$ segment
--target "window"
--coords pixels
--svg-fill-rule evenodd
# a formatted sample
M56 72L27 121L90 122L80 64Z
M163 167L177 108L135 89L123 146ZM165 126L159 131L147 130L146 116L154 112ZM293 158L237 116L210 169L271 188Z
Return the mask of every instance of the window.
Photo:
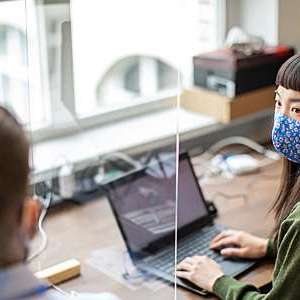
M91 0L61 1L47 0L41 1L27 0L27 10L24 0L0 2L0 101L10 105L30 128L39 136L45 137L75 126L89 126L131 116L137 113L147 113L154 109L164 108L166 104L165 99L175 95L177 86L177 73L181 72L185 86L192 84L192 56L200 52L207 51L217 47L222 35L224 9L222 5L223 1L211 0L151 0L117 0L97 1ZM26 46L29 60L27 65Z
M27 69L26 46L26 37L24 23L17 18L23 17L23 22L25 19L25 13L24 6L20 3L1 3L0 16L0 103L10 106L21 116L23 116L23 120L26 124L29 120L27 99L28 101L28 84Z
M96 104L101 111L108 111L133 106L145 102L164 97L166 93L164 92L173 91L175 95L177 83L177 70L161 60L156 58L143 56L129 56L114 63L114 64L99 81L97 84L96 97ZM84 106L81 107L79 102L79 113L84 111Z
M41 88L39 80L34 80L29 82L29 78L37 78L36 73L40 66L35 62L28 70L27 53L27 47L34 37L27 39L26 17L25 0L12 1L0 2L0 103L12 108L17 114L24 124L33 129L43 126L45 119L45 110L43 98L41 94ZM31 62L31 57L35 56L36 51L31 47L29 59Z
M76 111L80 116L84 116L125 107L129 110L132 106L151 101L160 100L162 91L174 92L177 85L177 73L178 69L184 75L186 83L191 84L192 74L191 57L197 53L215 48L218 42L217 29L219 25L218 10L220 1L213 1L155 0L151 1L129 0L125 1L117 0L105 1L81 0L71 2L71 11L73 46L74 74L74 82L76 105ZM164 81L165 85L162 90L159 85ZM132 89L127 87L132 84Z

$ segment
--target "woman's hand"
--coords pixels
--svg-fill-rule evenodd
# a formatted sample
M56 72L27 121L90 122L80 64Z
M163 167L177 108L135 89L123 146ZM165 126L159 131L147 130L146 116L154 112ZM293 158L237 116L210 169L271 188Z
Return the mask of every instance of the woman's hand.
M230 230L226 230L221 233L214 238L211 243L211 249L217 250L221 249L220 253L227 257L252 258L251 259L257 258L261 258L265 256L267 251L267 246L268 240L266 239L260 238L250 234L242 231Z
M213 286L215 282L218 278L223 276L224 274L219 265L215 261L211 259L206 256L195 256L193 257L189 257L180 262L177 267L176 275L181 278L186 279L198 286L210 292L214 291L213 290Z

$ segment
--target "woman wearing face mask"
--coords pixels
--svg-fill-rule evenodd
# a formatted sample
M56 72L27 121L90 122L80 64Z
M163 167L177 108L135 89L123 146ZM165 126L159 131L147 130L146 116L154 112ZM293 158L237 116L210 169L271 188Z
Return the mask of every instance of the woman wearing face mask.
M214 238L211 244L211 249L222 249L221 254L228 257L255 258L262 258L267 256L275 260L275 265L271 290L265 295L253 286L242 283L228 276L225 276L217 263L206 257L190 257L180 262L177 268L177 276L187 279L199 286L217 295L220 299L229 300L294 300L300 298L300 204L300 122L300 53L287 60L279 70L276 81L277 86L275 99L276 103L272 139L275 148L283 157L283 170L280 191L276 200L273 205L276 223L272 237L268 240L260 238L244 232L231 230L225 231Z

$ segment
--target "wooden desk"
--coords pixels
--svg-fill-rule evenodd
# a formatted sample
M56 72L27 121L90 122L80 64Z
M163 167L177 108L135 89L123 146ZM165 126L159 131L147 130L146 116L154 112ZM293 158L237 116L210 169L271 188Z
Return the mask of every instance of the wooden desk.
M82 276L60 286L63 289L69 291L73 289L80 292L99 292L108 291L116 294L123 299L174 299L174 287L166 285L156 293L146 288L133 291L124 286L91 267L86 262L92 250L115 245L124 248L124 244L106 199L94 201L82 206L78 206L71 203L66 204L50 212L45 225L46 230L49 236L49 244L47 250L35 261L30 265L34 271L49 266L73 257L78 258L82 264ZM273 225L272 218L268 212L276 191L280 169L280 162L264 169L262 173L236 178L229 183L225 182L219 184L207 185L203 187L205 194L209 200L217 191L232 195L247 192L248 200L241 197L226 199L220 196L216 197L214 201L220 212L219 222L234 228L248 231L261 236L267 237ZM270 263L265 262L241 277L242 281L251 283L260 286L266 283L271 279L272 267ZM201 299L203 298L178 287L178 299ZM248 191L249 184L251 187Z

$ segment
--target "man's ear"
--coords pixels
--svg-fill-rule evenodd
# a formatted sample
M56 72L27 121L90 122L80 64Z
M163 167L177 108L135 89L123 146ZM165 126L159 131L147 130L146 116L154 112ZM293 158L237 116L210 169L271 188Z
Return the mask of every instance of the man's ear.
M27 198L24 202L23 208L22 219L22 224L21 224L23 232L26 234L29 239L33 238L37 230L38 219L39 219L41 209L41 205L38 199L34 198Z

